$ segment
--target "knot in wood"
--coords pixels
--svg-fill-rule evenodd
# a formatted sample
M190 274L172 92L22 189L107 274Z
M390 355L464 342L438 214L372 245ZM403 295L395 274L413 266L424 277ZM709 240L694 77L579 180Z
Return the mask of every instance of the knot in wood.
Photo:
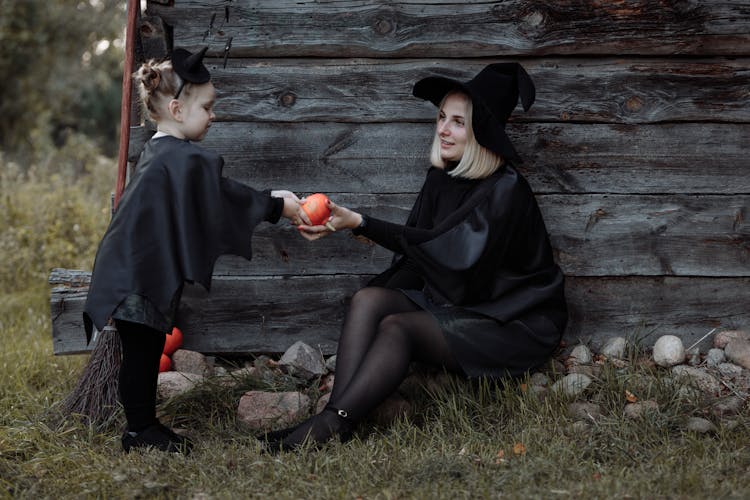
M538 27L543 23L544 19L544 15L540 12L534 11L525 16L524 20L527 25L531 27Z
M394 28L394 24L390 20L383 18L378 18L374 24L374 29L377 33L381 35L385 35L391 32Z
M637 96L633 96L626 101L626 109L631 112L635 112L639 111L643 108L644 102Z
M289 91L282 93L279 99L280 104L285 107L289 107L293 106L296 102L297 96L292 92Z

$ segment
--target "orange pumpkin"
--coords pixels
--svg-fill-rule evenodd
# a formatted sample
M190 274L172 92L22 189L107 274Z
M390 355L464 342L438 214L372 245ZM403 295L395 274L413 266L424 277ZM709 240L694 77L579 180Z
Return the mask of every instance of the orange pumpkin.
M328 207L329 198L324 194L318 192L307 197L305 201L301 206L310 219L313 226L314 225L321 225L326 222L330 215L330 210Z
M163 351L167 356L171 356L175 351L181 347L183 340L183 335L180 329L174 326L171 333L166 334L166 339Z
M159 373L164 372L170 371L172 367L172 361L169 356L165 355L167 354L162 353L160 360L159 367Z

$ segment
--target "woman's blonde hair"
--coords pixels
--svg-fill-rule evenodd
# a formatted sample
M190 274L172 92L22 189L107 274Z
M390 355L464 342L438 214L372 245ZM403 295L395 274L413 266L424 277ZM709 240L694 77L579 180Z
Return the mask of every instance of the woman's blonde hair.
M438 108L438 120L446 99L450 96L456 94L464 96L466 104L465 123L467 141L463 155L457 166L448 172L450 176L472 179L482 179L494 173L503 163L502 157L484 147L477 142L472 129L472 102L468 95L459 91L450 91L443 97ZM431 165L440 168L444 168L448 165L441 157L440 139L438 130L436 126L430 155Z
M174 71L170 60L160 61L152 59L144 63L132 76L137 86L138 93L143 110L152 121L156 121L161 118L159 111L159 105L173 99L182 83L180 76ZM189 83L182 92L189 95Z

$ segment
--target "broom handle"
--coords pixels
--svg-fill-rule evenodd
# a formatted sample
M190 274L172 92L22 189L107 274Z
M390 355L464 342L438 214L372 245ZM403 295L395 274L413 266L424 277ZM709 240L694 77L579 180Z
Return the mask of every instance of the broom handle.
M139 8L139 0L128 0L127 7L127 19L126 40L124 70L122 84L121 114L120 129L121 127L118 161L118 170L113 207L113 211L116 209L125 186L127 171L127 164L130 133L130 100L132 88L132 80L131 76L133 69L135 46L135 28L137 16L137 11Z

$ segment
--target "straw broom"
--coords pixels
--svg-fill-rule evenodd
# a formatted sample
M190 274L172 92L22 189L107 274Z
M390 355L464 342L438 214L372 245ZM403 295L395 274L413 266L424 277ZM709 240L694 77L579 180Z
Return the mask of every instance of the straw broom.
M113 326L106 326L99 335L89 360L73 391L66 398L61 404L63 413L70 415L77 415L83 418L88 425L103 426L110 422L116 414L119 408L119 374L121 362L121 344L118 332Z
M62 410L64 414L81 416L90 424L99 426L106 425L115 415L119 408L119 373L122 360L120 337L115 327L107 325L99 334L89 360L75 388L62 403ZM130 102L135 46L135 28L139 7L138 0L128 0L128 13L121 107L121 127L118 160L118 172L113 205L113 213L116 208L125 186L130 126Z

